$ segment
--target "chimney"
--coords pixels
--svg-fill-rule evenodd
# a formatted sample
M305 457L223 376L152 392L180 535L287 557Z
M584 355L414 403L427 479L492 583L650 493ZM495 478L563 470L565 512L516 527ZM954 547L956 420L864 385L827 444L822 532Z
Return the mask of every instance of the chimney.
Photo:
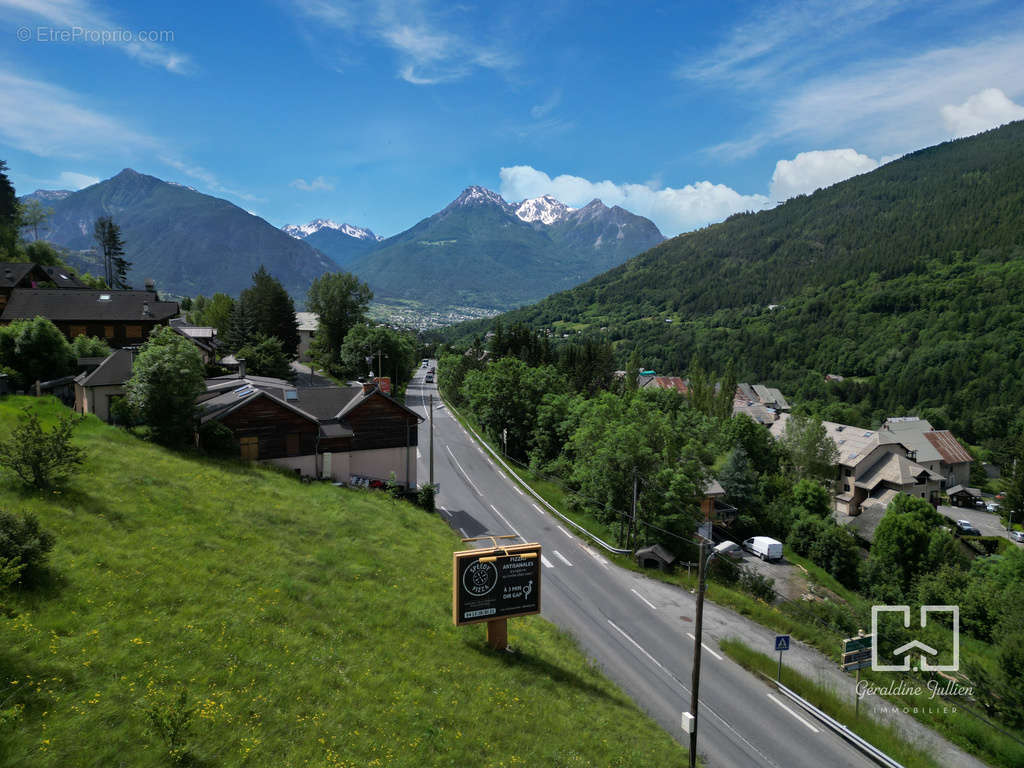
M246 362L245 358L238 358L238 374L240 379L244 379L246 375Z
M363 383L362 388L364 394L368 394L374 391L377 387L376 381L374 380Z
M153 278L146 278L144 282L145 288L146 291L155 292L155 283Z

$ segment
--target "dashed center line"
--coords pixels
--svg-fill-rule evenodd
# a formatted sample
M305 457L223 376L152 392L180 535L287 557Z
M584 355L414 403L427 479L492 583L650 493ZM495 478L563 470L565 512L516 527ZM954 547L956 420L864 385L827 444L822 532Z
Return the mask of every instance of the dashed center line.
M657 610L656 606L654 605L636 590L631 588L630 591L643 602L647 605L653 610Z
M542 554L541 556L541 560L543 565L548 568L552 568L553 564Z
M521 495L525 495L524 493L518 485L513 485L514 490Z
M704 649L718 660L722 660L724 658L722 656L713 650L706 644L702 642L701 645ZM695 636L691 633L687 633L687 636L692 640L696 641Z
M532 506L540 516L544 514L542 509L536 504L532 504Z
M553 554L569 567L572 567L573 564L564 556L558 551L554 549Z
M781 707L804 725L815 733L820 733L819 729L777 698L773 694L769 693L766 696Z
M572 534L569 533L564 527L559 524L556 524L556 527L564 534L568 537L572 538Z

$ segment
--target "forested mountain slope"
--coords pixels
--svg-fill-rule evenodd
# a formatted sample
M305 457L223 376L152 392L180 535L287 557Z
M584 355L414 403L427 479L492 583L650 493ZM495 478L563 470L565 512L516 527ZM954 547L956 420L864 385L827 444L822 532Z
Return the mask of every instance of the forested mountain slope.
M1024 121L916 152L871 172L756 214L739 214L719 224L674 238L583 285L502 317L505 323L521 321L531 325L611 338L622 361L636 345L646 366L682 373L695 352L719 370L732 358L741 377L769 381L841 419L871 421L909 411L928 411L933 419L973 440L1003 436L1024 402ZM847 381L825 387L826 373L843 374ZM461 328L463 336L479 333L481 324Z

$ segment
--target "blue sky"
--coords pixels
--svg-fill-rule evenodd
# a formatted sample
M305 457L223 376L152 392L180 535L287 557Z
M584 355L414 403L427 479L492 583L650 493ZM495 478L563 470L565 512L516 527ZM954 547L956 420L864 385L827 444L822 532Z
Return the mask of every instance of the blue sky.
M906 2L871 0L792 3L670 3L557 2L480 3L313 0L234 3L155 3L94 0L0 0L0 153L20 194L41 188L79 188L128 167L226 198L279 226L323 216L393 235L438 210L470 184L488 186L512 200L549 193L576 207L596 197L648 216L669 236L863 172L909 151L1024 117L1024 9L1019 2Z

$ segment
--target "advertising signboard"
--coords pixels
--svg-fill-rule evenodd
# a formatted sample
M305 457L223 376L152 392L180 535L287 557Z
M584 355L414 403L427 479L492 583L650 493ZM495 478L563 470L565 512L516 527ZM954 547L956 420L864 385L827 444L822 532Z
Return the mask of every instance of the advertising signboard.
M455 552L453 558L453 620L456 625L462 625L541 613L540 595L541 545L536 543Z

